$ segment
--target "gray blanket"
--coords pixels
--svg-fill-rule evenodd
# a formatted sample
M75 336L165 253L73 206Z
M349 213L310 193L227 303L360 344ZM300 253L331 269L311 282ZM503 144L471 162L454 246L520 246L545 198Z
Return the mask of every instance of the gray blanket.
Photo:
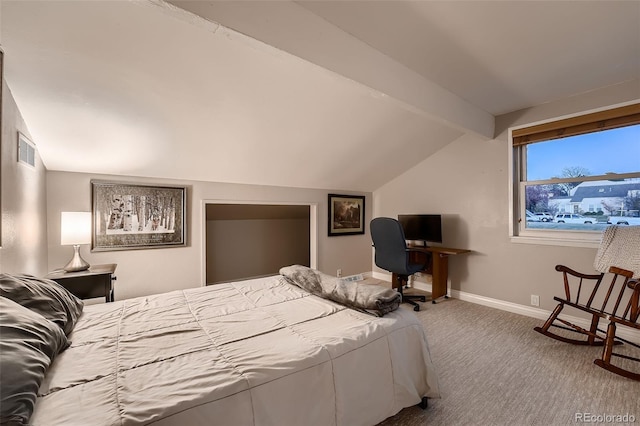
M380 317L397 309L401 302L401 295L393 289L373 284L360 284L356 282L347 282L341 279L301 265L293 265L281 268L279 272L291 283L296 285L314 295L328 299L354 309L372 314Z

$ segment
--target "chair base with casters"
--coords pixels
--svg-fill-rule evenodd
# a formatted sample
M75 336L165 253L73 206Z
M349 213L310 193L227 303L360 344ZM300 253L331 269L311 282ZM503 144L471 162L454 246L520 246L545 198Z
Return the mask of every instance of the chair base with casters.
M418 300L422 302L426 302L426 297L423 295L412 295L404 294L403 289L404 285L408 284L408 276L404 275L396 275L397 285L397 291L401 294L403 303L407 303L415 307L412 309L416 312L420 310L420 305L414 301Z
M565 292L565 297L554 297L558 304L542 327L534 327L535 331L559 341L576 345L599 346L603 347L602 357L593 362L598 366L619 375L633 380L640 381L640 367L638 372L632 371L614 363L613 359L624 359L640 363L640 358L614 352L614 347L625 343L640 350L640 346L616 335L617 326L623 326L640 331L638 320L640 313L639 301L640 297L640 281L631 279L633 272L615 267L610 267L610 283L601 287L605 277L605 273L595 274L582 274L562 265L557 265L555 269L563 273ZM558 317L565 306L585 312L591 315L591 323L588 330ZM571 331L583 336L582 339L576 339L557 334L551 331L551 326ZM609 322L606 330L599 329L599 322L602 319ZM591 285L591 289L585 289L582 301L580 295L584 284ZM564 324L559 326L556 322Z

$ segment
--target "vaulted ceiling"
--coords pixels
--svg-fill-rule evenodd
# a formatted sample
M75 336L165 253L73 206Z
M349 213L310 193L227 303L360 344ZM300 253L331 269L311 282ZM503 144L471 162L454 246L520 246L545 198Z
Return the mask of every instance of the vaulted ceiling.
M227 1L0 1L0 42L5 53L5 78L48 170L316 188L372 191L468 132L491 139L495 116L631 80L640 80L640 2L610 1L573 2L521 1Z

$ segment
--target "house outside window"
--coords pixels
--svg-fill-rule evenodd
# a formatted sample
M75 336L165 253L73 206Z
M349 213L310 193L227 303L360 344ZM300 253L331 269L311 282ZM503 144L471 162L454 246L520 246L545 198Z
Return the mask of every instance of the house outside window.
M602 111L510 130L513 172L511 189L513 218L511 232L514 241L543 243L564 245L595 246L599 241L603 230L610 224L640 224L640 102Z

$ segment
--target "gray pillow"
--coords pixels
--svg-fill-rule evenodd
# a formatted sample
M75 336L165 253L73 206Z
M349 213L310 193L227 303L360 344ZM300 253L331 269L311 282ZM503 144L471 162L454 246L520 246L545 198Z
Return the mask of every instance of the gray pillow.
M62 329L39 314L3 297L0 297L0 377L0 425L27 425L34 409L38 390L45 376L46 371L57 354L64 350L68 345L67 339Z
M0 274L0 295L9 299L39 314L60 326L64 331L66 335L70 334L83 310L83 302L53 280L42 279L29 275L22 275Z

